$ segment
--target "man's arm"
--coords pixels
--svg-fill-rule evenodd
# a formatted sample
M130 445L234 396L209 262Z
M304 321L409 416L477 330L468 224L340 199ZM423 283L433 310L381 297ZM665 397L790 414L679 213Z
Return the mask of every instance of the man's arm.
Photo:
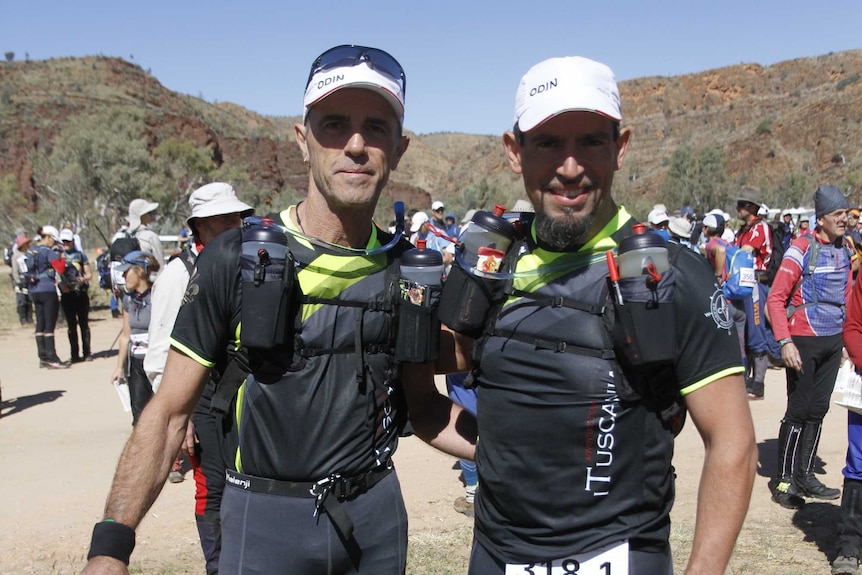
M447 397L439 393L434 383L434 365L430 364L403 364L401 379L414 432L421 439L430 445L449 454L462 459L475 460L475 446L478 434L475 417L453 402Z
M162 488L186 432L186 422L200 397L209 369L175 350L170 351L160 392L154 395L141 415L137 424L121 455L105 509L105 518L135 529L156 499ZM85 575L127 573L126 566L119 560L104 555L91 558L83 572Z
M437 360L434 365L436 373L455 373L472 370L472 353L473 339L453 331L445 326L441 326L441 335L440 352Z
M699 488L695 531L690 558L685 573L689 575L700 574L720 575L724 573L749 506L757 460L757 452L752 421L742 376L728 376L703 387L686 396L687 407L704 443L705 456Z

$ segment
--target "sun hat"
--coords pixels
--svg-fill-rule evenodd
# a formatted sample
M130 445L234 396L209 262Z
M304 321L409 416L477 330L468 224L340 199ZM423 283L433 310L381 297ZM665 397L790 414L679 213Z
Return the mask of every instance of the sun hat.
M532 203L528 200L522 199L518 199L512 207L510 211L513 212L535 212L534 207Z
M190 226L193 219L211 217L221 215L237 213L243 218L254 213L254 208L239 200L233 187L227 183L215 182L203 186L197 189L190 195L188 203L192 213L186 220Z
M146 214L155 211L160 204L156 202L150 202L144 199L138 198L131 201L128 210L129 214L127 219L128 219L130 229L134 230L141 226L141 217Z
M153 256L150 252L146 252L141 250L137 250L130 252L123 257L123 262L115 268L121 275L127 270L134 266L139 266L147 270L149 269L150 260Z
M55 226L46 225L41 227L41 234L44 238L44 236L48 236L52 237L55 242L60 242L60 236L59 232Z
M443 202L439 200L432 202L431 208L433 212L434 211L442 210L446 207L445 206Z
M690 239L691 230L689 221L683 217L670 217L668 229L673 235L686 239Z
M567 111L588 111L600 114L616 121L621 121L620 99L618 87L613 73L608 66L586 58L574 56L570 57L552 58L535 65L522 77L516 93L514 123L522 132L526 132L553 117Z
M323 53L314 62L304 97L304 119L311 107L326 97L343 88L364 88L378 93L393 107L399 120L403 124L405 97L405 81L403 70L394 58L381 50L359 46L338 46ZM330 54L337 54L339 50L345 54L336 61L344 65L320 66L321 61ZM385 60L385 64L397 66L401 73L401 78L396 78L386 71L387 66L379 65L378 60Z
M428 216L424 211L418 211L412 216L411 223L410 232L413 233L418 232L422 225L430 220Z
M669 218L666 212L658 209L654 209L648 213L648 222L653 225L658 225L664 222L668 222Z
M16 247L20 250L23 246L27 245L31 241L26 233L19 233L15 239L15 243Z
M64 241L74 241L74 234L71 229L64 228L60 233L59 237L61 242Z
M759 189L750 187L743 187L737 197L737 202L748 202L756 205L759 207L763 202L762 197L762 193Z
M461 220L461 224L466 224L471 221L477 210L472 208L468 210L467 211Z

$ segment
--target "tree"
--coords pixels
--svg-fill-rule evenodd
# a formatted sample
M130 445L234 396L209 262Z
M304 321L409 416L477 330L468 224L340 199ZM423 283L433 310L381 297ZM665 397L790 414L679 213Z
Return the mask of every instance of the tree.
M716 207L725 205L732 196L730 184L727 178L723 152L717 147L706 147L699 150L684 145L675 150L670 162L670 167L661 188L662 198L667 204L677 206L691 205L699 214Z
M210 180L210 175L215 169L211 151L207 148L199 148L190 142L173 139L167 139L153 150L154 162L158 175L168 184L154 192L153 200L159 202L162 226L169 229L177 228L180 220L186 211L188 198L195 189Z
M147 147L145 136L146 129L143 113L132 108L115 108L105 112L72 117L55 142L51 154L41 151L32 158L38 199L56 220L69 220L96 226L107 238L126 215L129 202L136 197L151 197L151 192L160 188L154 178L155 168Z
M8 51L4 53L5 58L7 62L10 62L14 60L15 53L12 51Z

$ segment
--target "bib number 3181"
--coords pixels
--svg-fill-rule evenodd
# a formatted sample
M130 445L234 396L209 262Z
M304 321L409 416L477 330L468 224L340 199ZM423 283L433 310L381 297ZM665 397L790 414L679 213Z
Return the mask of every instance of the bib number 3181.
M629 546L627 541L612 547L600 550L554 560L520 564L506 564L505 575L629 575Z

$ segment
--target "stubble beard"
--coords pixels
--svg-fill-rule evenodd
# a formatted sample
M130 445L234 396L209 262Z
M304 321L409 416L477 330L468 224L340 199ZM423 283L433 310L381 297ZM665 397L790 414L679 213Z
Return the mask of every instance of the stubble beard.
M591 229L595 220L595 215L591 213L578 218L574 209L564 207L562 216L552 218L542 213L537 213L535 222L536 230L536 235L540 242L555 251L571 251L583 245L588 239L587 235Z

